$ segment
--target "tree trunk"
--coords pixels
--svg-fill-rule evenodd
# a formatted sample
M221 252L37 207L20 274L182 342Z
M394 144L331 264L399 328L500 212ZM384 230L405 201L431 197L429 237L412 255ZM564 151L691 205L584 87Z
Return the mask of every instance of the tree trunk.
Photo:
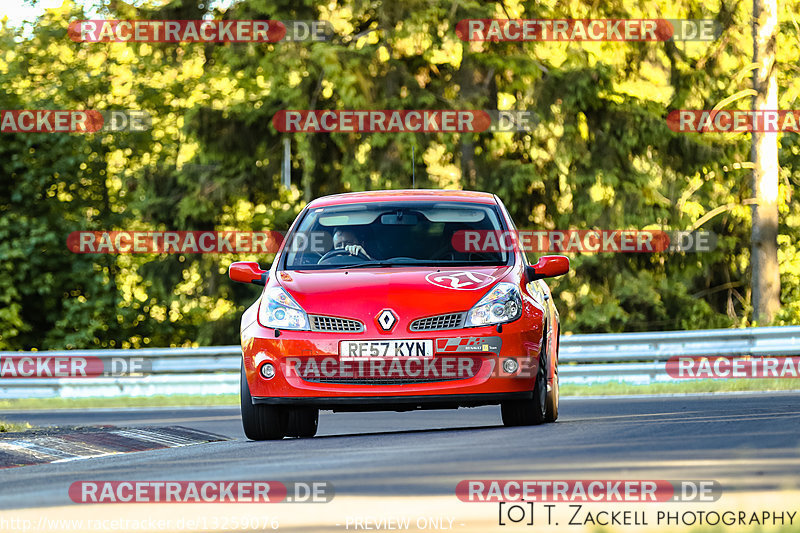
M763 325L771 322L780 306L780 283L777 254L778 212L778 161L777 132L752 132L753 194L757 201L752 211L751 256L753 320ZM775 63L777 29L777 0L753 0L754 63L759 66L754 72L753 84L756 94L753 99L753 111L778 110L778 96Z
M461 171L461 188L465 190L477 190L477 172L475 164L475 150L472 133L465 132L461 134L461 159L460 163ZM464 44L462 58L458 74L459 92L462 102L467 102L467 109L476 109L475 103L476 97L475 73L472 62L469 57L469 43Z

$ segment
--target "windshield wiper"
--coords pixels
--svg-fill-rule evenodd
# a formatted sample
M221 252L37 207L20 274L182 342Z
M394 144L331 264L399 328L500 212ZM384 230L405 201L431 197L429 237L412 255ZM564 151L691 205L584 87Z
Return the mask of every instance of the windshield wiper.
M402 266L413 266L418 265L418 263L412 262L373 261L372 261L370 262L366 262L354 264L335 266L336 269L358 268L371 267L379 267Z
M366 262L353 264L334 266L335 269L359 268L366 267L386 267L395 265L397 263L393 263L386 261L370 261Z

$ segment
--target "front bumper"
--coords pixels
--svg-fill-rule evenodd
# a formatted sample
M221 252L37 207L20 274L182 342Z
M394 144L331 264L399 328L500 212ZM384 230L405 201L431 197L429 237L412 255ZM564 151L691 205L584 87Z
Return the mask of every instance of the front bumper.
M254 319L241 331L245 373L254 403L274 403L306 405L354 410L359 406L374 409L378 406L403 407L416 410L420 406L439 405L441 409L449 404L457 406L494 404L511 399L522 399L533 390L543 334L540 314L524 314L520 319L502 326L502 333L495 326L416 332L401 327L390 335L368 331L360 333L330 333L281 330L280 336L275 337L275 330L263 327ZM473 362L470 374L440 379L405 379L401 377L377 381L330 379L308 379L295 369L298 359L317 358L339 361L339 342L345 340L367 341L372 340L385 341L390 339L433 340L435 364L458 363L459 359L468 358ZM439 346L459 344L455 339L500 337L501 344L497 352L452 352L439 350ZM276 368L276 376L266 380L258 370L267 362ZM510 358L518 362L518 370L512 373L504 372L502 362Z
M463 407L473 407L498 404L504 401L532 399L532 391L519 392L478 394L394 396L321 397L253 397L253 404L300 406L310 406L322 409L336 411L362 411L383 410L406 411L424 409L443 409Z

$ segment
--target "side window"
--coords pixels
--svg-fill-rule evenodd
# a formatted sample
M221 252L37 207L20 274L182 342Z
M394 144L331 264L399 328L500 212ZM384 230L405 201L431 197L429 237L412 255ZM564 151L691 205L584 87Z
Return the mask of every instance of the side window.
M501 200L495 196L496 200L500 206L502 211L507 214L508 221L510 222L510 230L517 234L518 232L515 222L508 212L508 211ZM523 250L521 254L523 258L523 265L528 267L531 263L527 251Z

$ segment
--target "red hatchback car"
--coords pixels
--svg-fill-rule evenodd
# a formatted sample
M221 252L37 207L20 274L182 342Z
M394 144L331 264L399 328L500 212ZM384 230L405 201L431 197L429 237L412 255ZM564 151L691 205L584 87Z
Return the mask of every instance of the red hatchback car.
M563 256L543 256L531 267L522 251L504 237L515 234L515 226L499 197L489 193L459 191L397 190L341 194L320 198L307 205L290 228L268 272L253 262L235 262L228 269L231 280L265 286L259 298L242 316L241 414L246 437L255 440L313 436L317 430L319 409L342 411L440 409L500 404L504 424L513 426L555 421L558 415L558 381L559 315L543 278L566 274L570 262Z

